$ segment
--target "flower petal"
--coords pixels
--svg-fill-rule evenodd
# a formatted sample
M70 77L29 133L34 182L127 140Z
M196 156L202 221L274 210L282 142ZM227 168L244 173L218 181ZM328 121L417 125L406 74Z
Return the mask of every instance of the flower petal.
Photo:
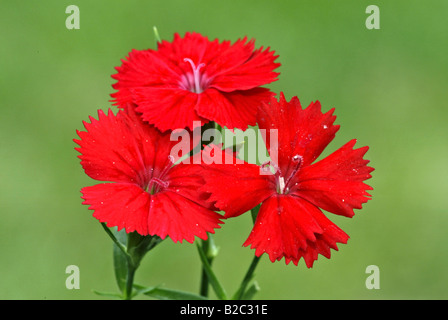
M148 217L150 201L150 195L142 189L133 184L125 183L105 183L87 187L85 187L81 190L84 200L83 204L88 205L90 210L94 210L93 216L101 222L107 222L108 227L117 227L119 231L124 228L127 233L135 231L142 235L148 235L148 225L147 221Z
M260 167L256 165L245 162L243 160L234 158L234 160L231 164L228 157L234 157L225 150L213 147L213 152L218 153L217 157L221 163L211 163L202 165L204 172L203 176L205 183L201 190L211 194L208 200L221 210L225 211L225 218L235 217L244 213L256 206L275 192L275 184L273 176L260 174ZM210 152L206 148L204 153ZM221 156L218 152L222 152Z
M318 259L319 253L329 259L331 258L331 249L338 251L337 243L341 243L346 244L349 238L349 236L332 222L319 210L320 214L313 215L314 217L321 227L323 232L315 235L317 240L313 241L308 241L308 247L304 250L300 250L298 258L289 257L285 257L285 261L287 265L291 260L297 266L299 261L302 256L308 268L313 266L314 261Z
M256 117L259 106L262 101L268 101L272 94L268 89L257 87L246 91L239 90L227 93L223 93L213 88L208 89L200 94L195 110L199 116L216 122L223 127L231 128L232 129L237 128L242 130L246 130L248 126L254 126L256 123Z
M76 148L81 154L79 157L82 165L87 175L94 179L102 181L129 182L134 182L139 183L143 178L141 175L145 164L143 160L148 157L152 159L150 148L146 149L146 158L142 154L143 150L136 148L135 137L130 128L125 121L125 117L121 112L116 117L110 109L107 115L101 110L98 111L98 120L90 117L91 123L83 122L87 131L76 131L82 140L74 140L81 148Z
M168 236L175 242L181 242L184 240L191 243L194 241L195 236L205 240L208 237L206 232L214 233L214 229L219 228L222 222L219 214L203 207L188 199L171 191L162 191L151 196L151 205L148 217L148 233L152 235L157 235L163 239Z
M174 192L192 201L213 211L217 210L209 200L210 194L200 190L205 183L204 176L205 171L202 166L198 164L185 164L181 163L174 166L166 175L164 180L169 184L165 190Z
M115 68L118 72L111 77L118 81L111 86L118 91L110 95L114 98L114 104L124 108L129 103L133 103L132 90L136 88L159 86L162 84L166 88L171 88L178 87L178 83L182 71L176 63L174 63L158 52L150 49L146 50L137 50L133 49L129 54L127 58L122 60L122 65Z
M191 66L183 61L186 58L190 59L196 66L202 63L204 64L201 70L205 75L211 81L210 86L224 92L229 92L237 90L247 90L276 81L279 74L272 71L280 66L280 64L273 62L278 58L270 48L263 49L262 47L255 51L255 40L248 41L247 37L238 40L232 44L227 40L220 42L216 39L212 41L198 33L193 32L191 33L187 32L183 37L176 33L172 42L163 41L159 44L158 51L161 55L165 56L171 63L179 65L183 73L191 72Z
M297 183L291 188L290 193L296 195L305 199L325 210L336 214L351 217L354 215L353 209L362 209L362 204L370 200L370 195L365 191L374 189L362 181L371 178L371 173L374 169L368 166L369 160L362 159L369 147L364 147L357 149L353 149L357 140L352 140L339 149L325 158L317 162L310 166L302 168L297 174L296 179Z
M302 161L301 165L305 166L313 162L333 139L340 126L333 124L336 117L332 115L334 108L324 114L321 111L321 107L319 102L312 103L306 108L302 110L301 105L297 97L293 97L288 103L282 92L278 101L273 96L269 104L263 103L260 108L257 120L270 155L276 154L278 158L278 165L281 171L281 176L288 177L293 170L295 166L292 160L295 156L302 156ZM271 139L272 135L269 130L276 130L278 137L278 143L275 143L275 139Z
M157 50L132 50L120 67L116 67L117 73L111 76L118 81L112 87L118 91L111 95L116 105L123 108L130 102L138 105L137 111L142 113L143 119L163 131L182 128L192 128L194 121L199 121L203 124L213 120L223 126L245 130L248 125L255 125L256 110L261 101L269 100L269 90L259 86L275 81L279 73L273 71L281 64L273 62L277 57L269 48L254 50L254 41L238 40L233 44L228 41L220 42L216 39L212 41L198 33L192 32L182 37L176 33L172 42L164 41L160 42Z
M116 117L110 109L107 116L102 110L98 110L99 120L90 117L91 123L83 122L87 131L77 132L81 140L74 140L81 148L76 148L80 153L81 164L87 175L94 179L102 181L125 182L135 183L142 186L153 176L157 176L171 161L169 157L172 148L178 141L170 141L170 133L163 134L154 127L142 122L134 107L130 106L118 112Z
M207 71L213 79L209 86L224 92L230 92L236 90L247 90L276 81L279 73L273 71L281 65L274 62L278 57L268 48L264 50L260 48L254 51L254 41L245 44L245 38L242 41L238 41L229 48L229 50L222 52L219 58L211 62Z
M144 88L137 88L133 90L134 100L138 106L137 111L142 114L142 119L147 122L154 125L163 132L168 130L188 128L192 130L197 120L202 125L208 122L207 118L202 117L197 114L196 109L200 95L189 91L177 88L150 87Z
M263 202L259 212L252 231L250 235L243 245L248 246L255 249L255 255L260 257L263 253L267 253L272 262L285 258L286 263L293 261L296 265L303 256L308 267L311 267L318 254L322 254L328 258L330 254L330 248L337 249L336 242L346 243L348 236L340 229L325 217L319 209L305 200L293 196L275 195Z
M183 72L191 72L191 66L183 61L186 58L190 59L197 65L200 63L205 63L206 68L212 60L221 55L221 53L229 48L231 42L225 41L220 45L217 39L210 41L207 37L195 32L187 32L183 37L176 33L174 35L173 41L171 42L164 40L158 45L158 52L172 62L172 63L181 65Z

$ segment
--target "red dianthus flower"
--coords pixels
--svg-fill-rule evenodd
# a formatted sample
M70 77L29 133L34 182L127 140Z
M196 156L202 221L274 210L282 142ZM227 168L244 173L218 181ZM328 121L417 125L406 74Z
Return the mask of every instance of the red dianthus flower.
M245 38L232 44L228 41L219 42L216 40L212 41L198 33L186 33L183 38L176 33L172 42L165 41L159 42L157 50L133 50L117 69L118 73L112 76L117 81L112 87L118 91L111 95L118 106L122 107L131 102L137 104L137 111L142 114L142 118L162 131L184 128L192 128L194 121L200 121L202 125L212 120L223 126L245 130L248 125L254 125L259 102L270 99L270 90L259 86L276 81L279 73L272 71L281 65L275 62L274 52L262 48L255 50L254 41L249 41Z
M248 163L240 164L215 164L204 166L208 172L204 175L206 183L202 190L212 193L209 200L214 202L215 206L224 211L226 218L238 216L262 203L253 228L244 245L255 249L255 255L259 256L266 252L272 262L285 258L286 263L292 262L297 265L302 256L307 266L311 268L319 253L330 259L330 249L338 250L337 243L346 243L349 236L325 216L321 209L351 218L354 214L353 209L360 209L371 197L366 191L373 189L362 181L371 178L370 172L374 170L366 164L370 161L362 159L369 147L353 149L356 140L352 140L320 161L313 163L332 140L340 127L333 124L336 117L332 114L334 109L322 114L319 102L311 103L308 108L302 109L297 97L292 98L288 103L281 93L279 102L273 97L270 104L265 103L261 106L257 121L260 129L266 130L265 141L269 153L277 152L278 161L260 166ZM270 129L277 129L278 145L269 137ZM270 166L276 173L269 175L260 174L260 170Z
M113 182L84 187L82 191L83 204L90 205L89 209L94 210L93 216L110 227L124 228L128 233L135 231L142 235L157 235L163 239L168 236L175 242L186 240L191 243L195 236L203 239L207 239L207 232L213 233L215 228L219 228L221 216L212 210L215 209L205 202L207 195L198 191L204 182L198 165L174 164L178 159L171 155L171 150L176 141L171 141L169 133L162 133L154 127L144 123L131 107L129 109L121 110L115 116L111 111L106 115L100 109L98 121L90 117L91 123L83 122L87 131L77 132L81 140L74 140L80 147L75 149L80 152L81 163L87 175L96 180Z

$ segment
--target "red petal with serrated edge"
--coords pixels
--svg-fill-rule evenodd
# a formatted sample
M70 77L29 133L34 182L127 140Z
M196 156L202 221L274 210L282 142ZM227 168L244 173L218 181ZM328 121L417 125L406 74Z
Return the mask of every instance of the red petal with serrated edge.
M133 90L134 100L137 105L137 111L142 114L142 119L145 121L155 125L158 129L164 132L168 130L188 128L192 130L196 121L202 125L209 122L207 118L199 116L196 110L200 95L189 91L177 88L148 87L146 88L138 88Z
M119 231L124 228L127 233L135 231L142 235L148 235L148 218L150 199L150 195L137 185L125 183L105 183L87 187L85 187L81 190L84 200L83 204L88 205L90 210L94 210L93 216L101 222L106 222L108 227L117 227Z
M220 42L216 39L212 41L198 33L186 33L183 38L176 33L172 43L163 40L158 47L158 53L170 60L171 63L178 64L184 73L191 72L191 66L183 61L186 58L191 59L197 65L205 63L201 70L210 80L210 86L224 92L229 92L237 90L247 90L276 81L279 73L272 71L280 66L280 63L273 62L278 58L270 48L265 49L261 48L255 50L255 40L248 41L248 38L239 39L232 44L229 40Z
M281 65L274 62L277 57L270 49L255 49L253 40L249 41L245 38L237 41L233 44L229 41L210 40L198 33L192 32L182 37L176 33L172 42L162 41L156 50L131 51L120 67L116 67L117 73L111 76L118 81L112 87L118 91L112 94L115 103L121 107L128 103L136 103L143 119L163 131L182 128L192 128L194 121L199 121L203 124L214 121L225 127L245 130L248 125L255 125L256 110L261 101L269 99L269 90L259 87L277 80L278 73L273 71Z
M81 140L74 140L80 147L75 149L80 152L81 163L87 175L94 179L102 181L125 182L135 183L142 186L153 176L157 176L170 162L171 149L178 142L170 140L170 133L163 134L157 129L142 122L132 106L120 111L115 116L110 109L107 115L99 109L99 120L90 117L91 123L83 122L87 131L77 131ZM177 155L172 155L175 162Z
M172 165L177 159L175 154L171 154L172 148L177 141L171 141L171 133L162 134L159 130L143 122L133 107L127 107L115 116L110 110L107 116L100 110L99 120L91 119L91 123L85 123L87 132L79 132L80 140L75 140L81 147L76 149L81 152L81 162L87 174L95 179L116 182L100 184L82 189L84 204L89 205L89 209L94 211L93 216L110 227L124 228L128 233L135 231L142 235L155 234L164 238L168 236L177 242L185 239L191 243L196 235L204 239L208 236L205 232L211 232L221 223L219 215L212 211L216 208L206 199L209 195L198 190L204 183L200 176L200 166L186 165ZM153 196L149 192L156 192Z
M307 266L311 267L318 254L322 254L328 258L330 255L330 248L337 249L336 242L346 243L349 237L340 229L324 216L322 212L315 206L304 200L293 196L275 195L264 201L260 209L251 234L243 245L248 246L255 250L255 255L260 257L263 253L267 253L272 262L285 258L286 263L293 261L296 265L302 256L305 259Z
M262 175L259 174L260 170L259 166L248 164L239 164L233 165L223 164L221 165L206 165L205 177L206 183L201 190L211 193L209 201L214 202L216 207L225 212L225 218L235 217L244 213L253 208L275 192L275 186L272 180L272 176ZM237 180L234 176L238 176Z
M314 164L303 168L299 171L294 179L296 182L290 190L290 193L303 198L325 210L336 214L351 217L354 215L353 209L362 209L362 204L370 200L370 195L365 191L374 189L362 181L371 178L371 173L374 169L368 166L369 160L362 159L369 147L354 149L353 148L357 140L352 140L339 149L325 158Z
M135 140L134 147L143 150L142 155L144 158L145 168L151 168L153 176L157 176L174 162L176 162L180 159L182 155L172 152L174 146L179 143L179 139L184 139L189 141L190 148L193 148L192 136L190 131L181 129L163 133L155 127L144 122L136 111L135 105L129 103L122 112L126 117L125 121L127 126L131 129L132 134Z
M332 115L333 109L324 114L321 110L320 102L311 103L308 107L303 110L298 98L294 96L288 103L282 92L278 101L273 96L269 104L265 103L261 105L257 119L258 124L265 139L269 154L277 152L278 156L278 164L280 168L282 176L287 177L292 173L294 165L292 159L296 155L302 157L302 167L311 164L320 155L325 148L333 139L340 126L333 124L336 117ZM277 130L278 138L278 144L273 143L270 133L272 129Z
M217 210L209 200L210 194L200 190L205 183L204 177L204 171L201 165L197 164L183 164L181 163L174 166L165 176L165 181L169 184L164 190L171 191L192 201L213 211Z
M192 243L196 236L202 239L207 239L207 232L214 233L214 229L221 227L218 225L222 223L220 215L205 208L171 191L162 191L151 196L151 204L148 216L148 233L151 235L158 235L163 239L168 236L175 242L182 242L183 240Z
M268 48L264 50L260 48L253 53L250 58L244 61L233 60L227 59L230 63L231 68L221 68L222 64L221 60L217 63L211 64L210 68L217 66L223 71L212 72L214 76L213 80L209 86L224 92L230 92L236 90L247 90L276 81L279 73L272 71L280 66L280 63L276 63L274 62L278 57ZM222 56L226 56L224 52Z
M217 39L210 41L207 37L195 32L186 32L184 36L175 33L172 41L162 40L158 45L157 51L173 63L184 62L183 58L189 58L195 63L203 62L209 64L211 60L220 55L222 51L228 50L231 42L224 41L221 45ZM181 71L191 71L190 67L187 62L183 66L186 68Z
M176 33L172 42L162 41L158 47L158 52L167 58L173 63L179 65L183 73L191 72L191 65L183 60L186 58L191 59L196 66L201 63L205 63L201 70L207 75L214 77L221 73L225 73L239 66L249 59L254 51L254 41L247 42L247 38L238 40L233 44L228 40L220 42L216 39L211 41L206 37L194 32L191 33L187 32L183 38Z
M133 182L140 184L145 180L144 173L145 164L144 159L152 159L154 155L151 147L147 148L136 148L135 137L133 130L125 124L124 120L125 116L121 113L115 116L110 109L107 115L100 109L98 115L99 121L90 116L91 123L83 122L87 131L77 131L81 140L74 140L80 147L75 149L82 153L79 157L82 165L87 175L94 179L102 181L127 182Z
M201 93L199 96L198 102L195 108L198 115L204 118L213 120L222 126L228 128L246 130L248 126L254 126L256 123L256 115L261 102L269 100L272 94L268 89L262 88L256 88L244 91L240 90L227 93L223 93L215 89L211 88Z
M337 243L346 244L349 238L347 234L332 222L322 213L314 215L314 217L321 227L323 231L321 234L316 234L316 241L308 241L308 247L304 250L300 250L298 259L290 257L285 257L285 262L288 264L291 260L296 266L302 256L308 268L310 268L313 266L314 261L318 259L319 253L329 259L331 256L331 249L338 251Z
M226 150L222 150L216 146L210 146L217 155L222 154L217 157L223 164L209 163L203 165L203 178L205 183L201 191L211 194L208 201L214 204L216 208L225 211L225 218L235 217L249 211L270 196L275 192L275 184L273 176L260 174L261 170L259 166L242 161L244 160L234 158L232 164L228 164L232 156ZM209 150L205 149L203 153L207 154Z
M143 87L150 87L163 85L166 88L177 87L179 76L182 71L177 64L175 64L155 50L137 50L133 49L129 54L127 58L122 60L122 65L115 68L118 72L111 77L118 81L111 86L118 91L111 95L114 99L116 105L120 107L124 107L129 103L134 103L131 91L133 89Z

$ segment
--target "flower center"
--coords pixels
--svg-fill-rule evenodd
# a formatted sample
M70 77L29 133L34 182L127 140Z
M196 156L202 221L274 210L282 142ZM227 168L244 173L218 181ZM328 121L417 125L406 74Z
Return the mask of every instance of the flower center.
M162 180L158 178L152 178L149 183L147 191L148 190L150 194L154 194L169 186L169 183Z
M292 170L287 175L283 174L278 166L272 162L268 162L262 165L262 169L266 172L269 171L269 166L273 167L276 187L277 194L288 194L292 186L290 185L294 177L299 170L302 164L303 157L299 155L296 155L291 158Z
M149 181L145 190L151 194L154 194L168 187L169 186L169 182L163 180L163 179L165 175L170 169L174 163L174 159L170 154L168 157L169 161L168 162L162 170L158 177L152 177Z
M192 73L189 73L182 75L180 83L181 87L186 90L196 93L200 93L205 90L209 83L209 79L204 74L199 71L206 65L204 63L200 63L197 67L195 64L190 58L184 58L184 61L189 63L192 69Z
M287 188L285 191L285 184L284 177L283 177L279 175L276 177L277 187L277 193L282 194L288 193L289 189Z

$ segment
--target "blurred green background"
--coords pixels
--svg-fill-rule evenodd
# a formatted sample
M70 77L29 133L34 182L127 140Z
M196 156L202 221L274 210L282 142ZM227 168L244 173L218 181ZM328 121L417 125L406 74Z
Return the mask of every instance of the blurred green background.
M171 40L175 32L197 31L209 37L234 41L245 36L256 39L256 46L269 46L280 55L280 80L270 85L275 92L283 91L288 99L297 94L304 105L319 99L325 111L334 107L341 129L327 151L333 151L352 138L358 138L358 146L369 145L367 156L375 170L368 183L374 187L372 200L351 219L329 215L351 238L347 245L340 245L329 260L321 256L312 269L307 269L301 260L298 267L280 262L272 263L264 256L255 272L260 288L258 299L448 299L447 215L448 139L447 119L448 51L446 15L448 2L444 0L423 2L415 0L377 1L320 0L314 1L231 0L223 1L178 0L150 1L59 1L5 1L0 3L0 291L0 299L99 299L91 290L117 292L112 267L111 241L86 206L81 205L80 188L96 183L84 174L75 150L76 129L83 129L82 121L110 106L114 69L131 49L155 48L152 27L157 25L161 38ZM195 246L188 243L176 244L168 239L151 252L144 260L136 276L136 283L197 292L199 287L199 261ZM221 251L214 263L215 270L229 294L235 291L253 255L253 250L241 246L251 230L249 214L226 222L214 237ZM365 27L366 7L375 3L380 9L380 30L369 30ZM80 30L68 30L65 25L67 5L76 4L80 10ZM67 265L77 265L80 270L80 290L68 290L65 286ZM368 290L365 285L368 265L377 265L380 270L380 289Z

